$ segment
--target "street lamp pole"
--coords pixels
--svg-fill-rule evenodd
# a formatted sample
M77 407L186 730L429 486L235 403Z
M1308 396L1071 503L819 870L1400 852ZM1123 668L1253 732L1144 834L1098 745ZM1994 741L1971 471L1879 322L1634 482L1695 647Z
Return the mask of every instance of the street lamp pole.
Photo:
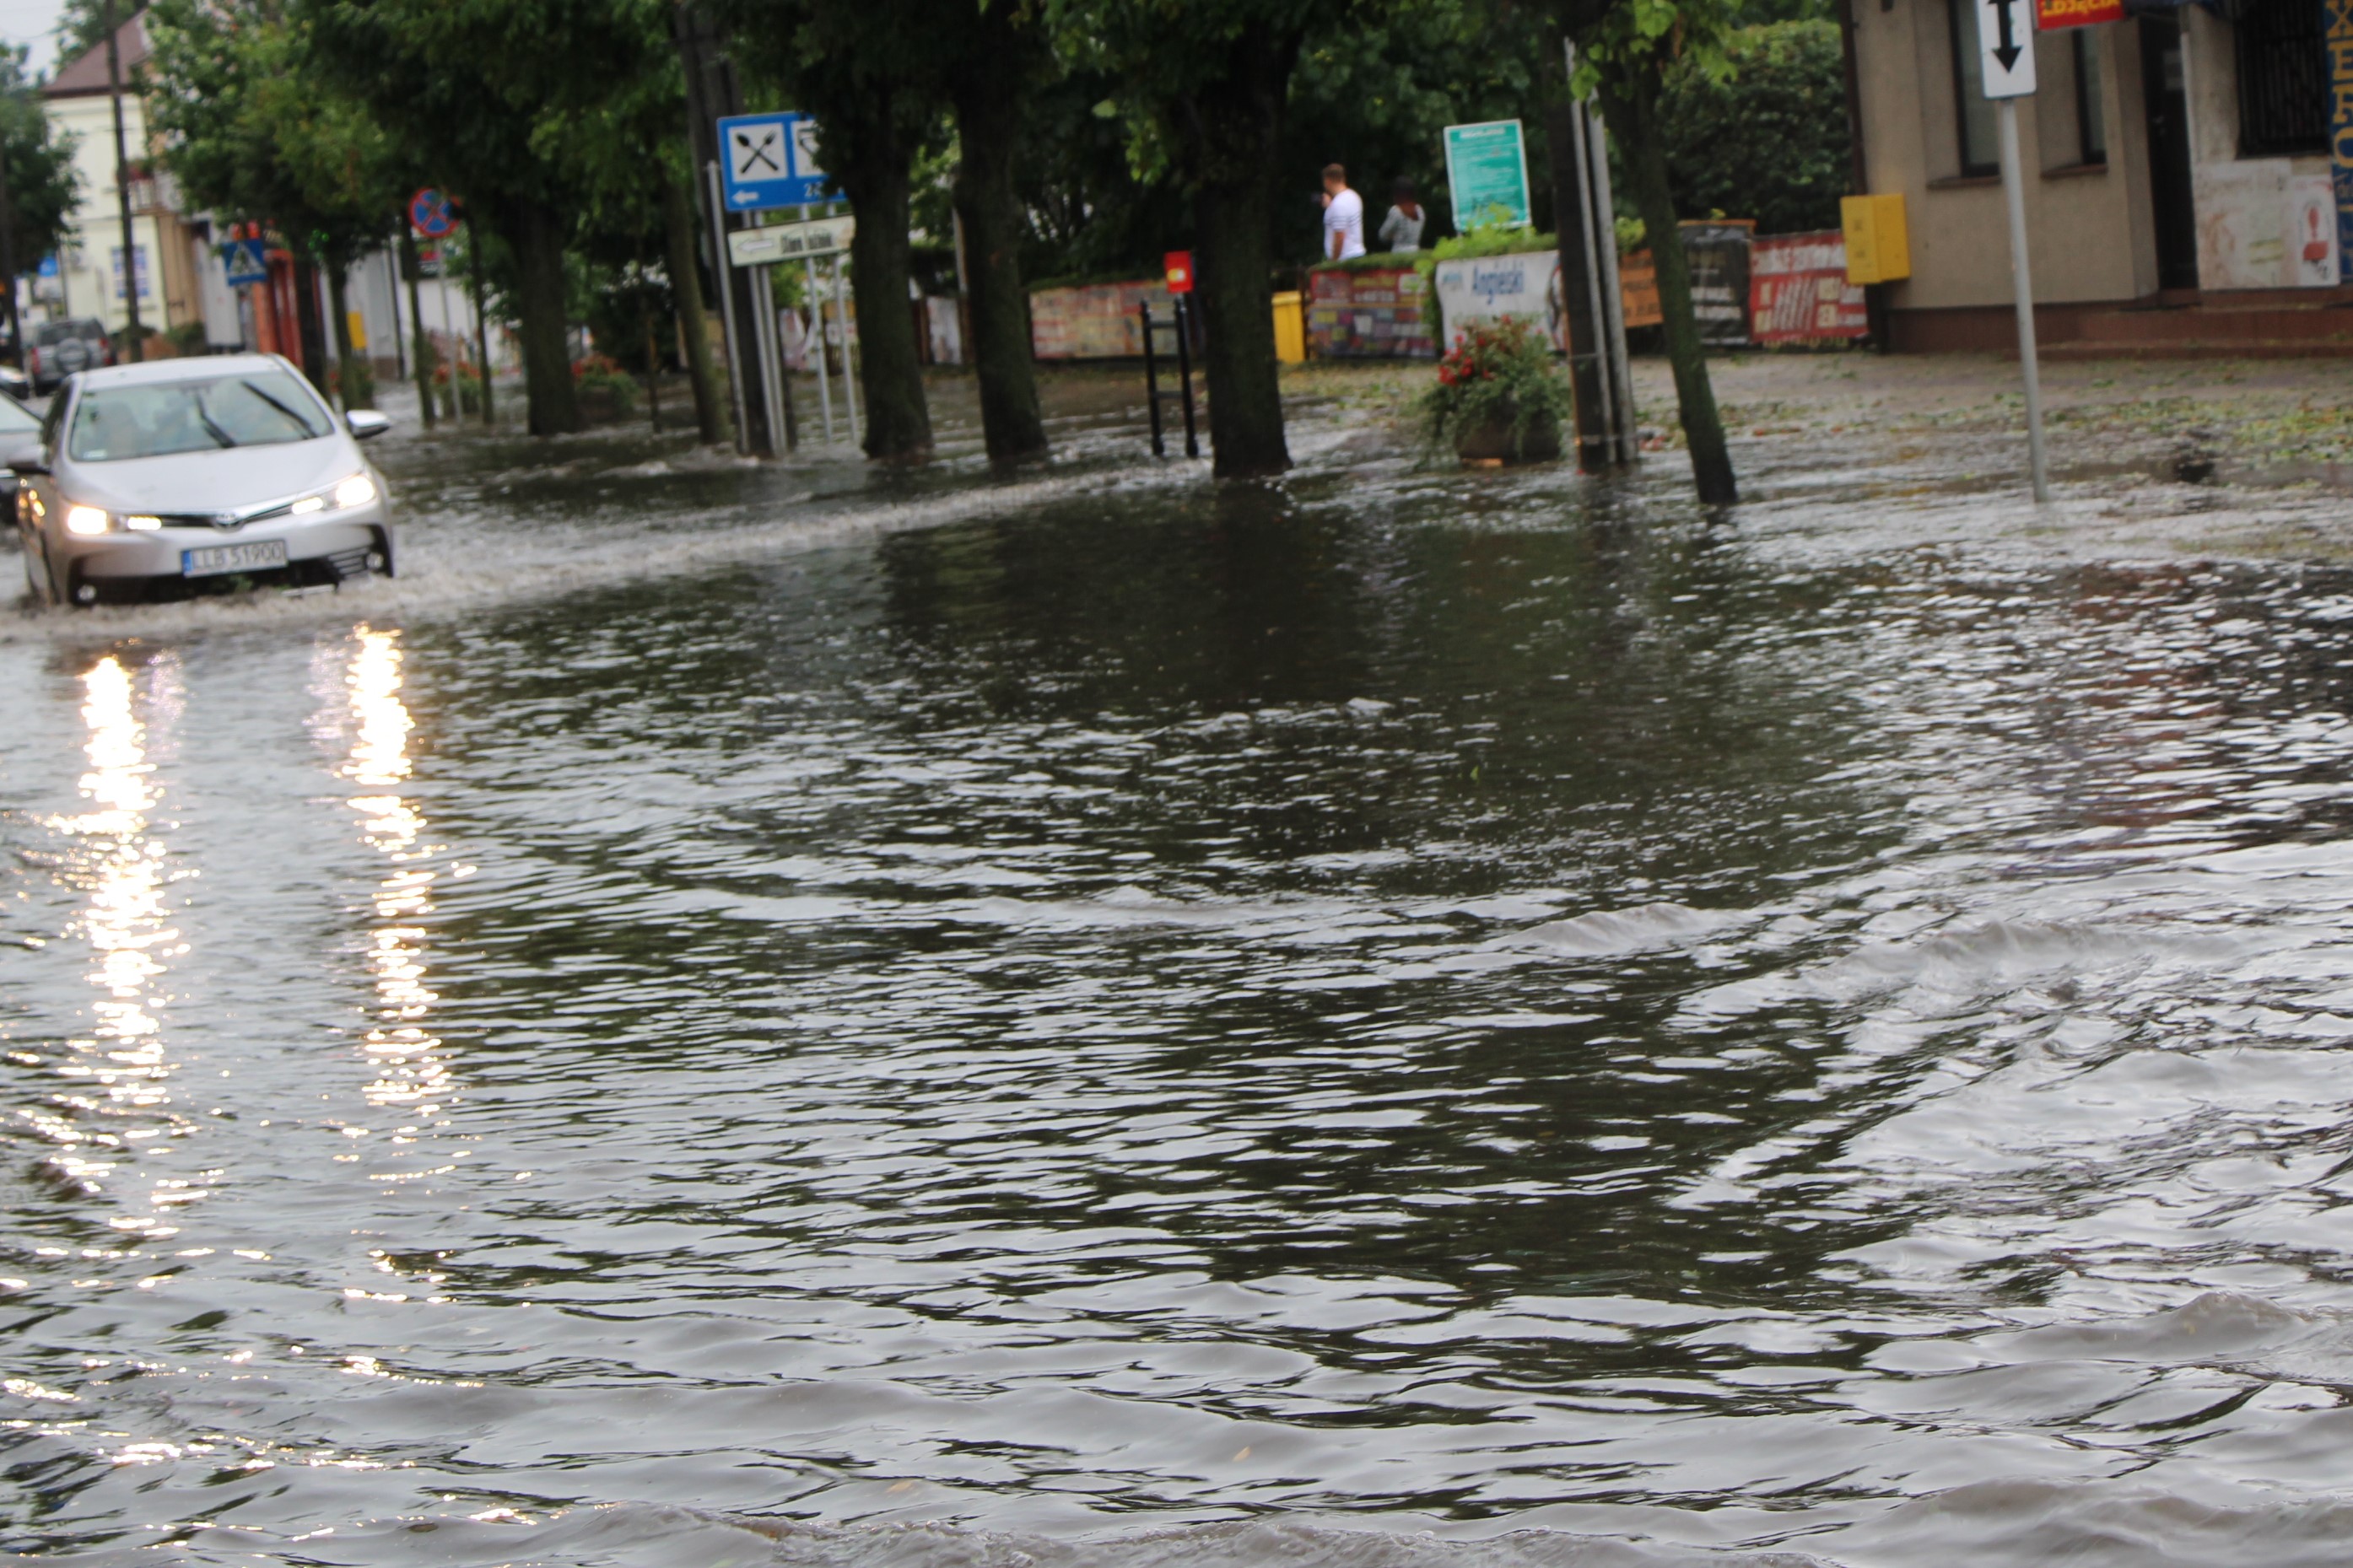
M134 362L143 360L142 331L137 296L138 254L135 243L121 85L120 54L113 0L101 0L101 22L105 30L122 252L122 287L126 313L126 336L129 356Z

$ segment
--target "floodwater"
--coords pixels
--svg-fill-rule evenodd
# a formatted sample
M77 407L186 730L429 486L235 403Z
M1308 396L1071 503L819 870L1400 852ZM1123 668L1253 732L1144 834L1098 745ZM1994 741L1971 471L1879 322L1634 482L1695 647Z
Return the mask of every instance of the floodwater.
M1722 521L1694 511L1671 463L1614 488L1564 474L1426 474L1312 413L1290 481L1218 492L1191 472L1139 470L1133 414L1078 411L1059 468L991 483L963 445L934 474L868 477L848 461L755 472L636 437L389 442L412 574L354 593L30 616L0 630L0 1325L1 1549L75 1563L1151 1568L2341 1563L2353 1525L2353 573L2085 543L2092 502L2038 522L1976 460L1829 479L1825 453L1746 454L1756 501Z

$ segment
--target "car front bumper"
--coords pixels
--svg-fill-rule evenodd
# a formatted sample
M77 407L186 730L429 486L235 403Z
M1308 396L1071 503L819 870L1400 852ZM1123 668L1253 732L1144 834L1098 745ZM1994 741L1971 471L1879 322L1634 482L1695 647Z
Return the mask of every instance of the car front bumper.
M62 597L78 602L144 595L166 585L185 585L191 590L239 579L297 584L335 584L377 572L389 576L395 568L395 533L382 500L364 506L303 518L271 518L232 529L185 526L79 537L58 529L44 530L51 571ZM187 576L184 567L185 552L229 544L249 544L281 540L287 547L287 566L248 573Z

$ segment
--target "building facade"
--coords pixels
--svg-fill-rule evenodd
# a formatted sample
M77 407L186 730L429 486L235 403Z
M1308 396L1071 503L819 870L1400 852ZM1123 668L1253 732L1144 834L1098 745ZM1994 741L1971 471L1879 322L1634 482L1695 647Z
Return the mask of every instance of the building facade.
M2035 36L2038 91L2019 104L2033 286L2045 340L2147 346L2310 349L2353 331L2329 307L2353 300L2340 278L2328 146L2329 89L2321 0L2212 0L2212 4L2140 5L2124 19ZM1969 0L1850 0L1861 177L1870 191L1905 196L1914 275L1885 289L1888 341L1898 349L1997 348L2009 345L2011 291L1994 105L1981 94L1976 5Z
M100 318L111 331L127 326L126 272L135 287L142 324L159 332L203 322L206 342L230 347L238 341L234 313L222 310L228 297L206 223L183 214L174 184L154 164L138 84L151 50L142 11L121 23L116 32L132 214L132 255L125 258L118 197L118 178L107 50L97 47L66 63L40 90L54 135L71 139L81 191L55 272L36 291L37 300L54 315Z

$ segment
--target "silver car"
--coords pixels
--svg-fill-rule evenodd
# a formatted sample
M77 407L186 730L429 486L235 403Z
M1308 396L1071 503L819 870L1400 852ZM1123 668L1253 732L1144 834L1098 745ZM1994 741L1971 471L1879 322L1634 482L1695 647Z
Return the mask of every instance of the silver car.
M187 358L84 372L68 379L53 398L37 440L8 454L5 464L19 479L16 510L28 583L38 600L74 605L180 594L235 581L327 584L395 569L395 542L383 481L355 444L389 427L385 416L363 410L340 419L288 362L274 354Z

